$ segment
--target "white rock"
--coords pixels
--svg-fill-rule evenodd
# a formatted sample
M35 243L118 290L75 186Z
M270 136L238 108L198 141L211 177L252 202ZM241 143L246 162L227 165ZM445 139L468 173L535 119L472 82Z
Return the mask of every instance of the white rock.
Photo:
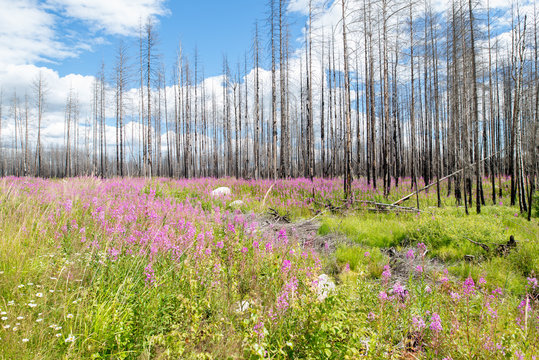
M232 202L228 205L228 206L235 209L239 208L245 205L245 203L241 200L236 200Z
M211 192L211 196L214 197L219 197L229 195L231 194L231 189L227 187L219 187Z
M330 280L329 276L325 274L321 274L318 278L317 291L318 296L317 296L319 301L322 301L326 299L331 292L335 291L335 286L334 281Z

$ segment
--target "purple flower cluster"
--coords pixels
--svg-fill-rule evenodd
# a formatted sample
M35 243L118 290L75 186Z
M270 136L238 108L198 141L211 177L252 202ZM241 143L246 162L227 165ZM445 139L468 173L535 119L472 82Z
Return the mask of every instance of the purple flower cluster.
M389 264L384 266L384 271L382 273L382 277L385 284L387 284L388 283L390 278L391 278L391 273Z
M145 280L146 285L148 286L154 283L155 280L154 275L154 271L151 263L147 265L144 270Z
M433 312L430 320L430 324L429 326L430 330L436 333L438 333L443 330L443 329L440 316L435 312Z
M298 285L298 280L296 277L292 277L284 286L277 300L277 308L279 311L284 312L290 307L290 303L297 289Z
M414 328L419 331L423 330L426 326L425 322L421 316L414 316L412 319L412 323Z
M463 294L466 296L470 296L475 294L475 284L473 279L471 278L473 277L468 277L465 281L463 285Z

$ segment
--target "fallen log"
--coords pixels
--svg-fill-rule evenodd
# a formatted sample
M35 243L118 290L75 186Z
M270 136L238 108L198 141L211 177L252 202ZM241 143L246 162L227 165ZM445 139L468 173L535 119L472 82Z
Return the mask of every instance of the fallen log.
M426 190L435 185L439 182L444 181L454 176L471 167L475 166L475 162L457 171L442 178L437 181L427 185L422 188L417 190L391 204L394 205L398 205L419 193ZM480 163L485 161L503 151L503 149L496 153L484 158L484 159L480 160Z
M488 245L478 242L475 241L469 238L465 237L465 239L472 243L481 247L487 252L490 252L490 247Z
M391 208L397 210L412 212L420 212L422 211L418 209L413 207L406 207L400 206L393 204L382 203L371 201L363 201L363 203L373 205L377 208L381 208L386 210L388 211L390 210L386 208Z
M499 256L506 256L512 249L516 248L517 244L515 240L513 235L511 235L510 238L507 243L503 244L497 244L496 249L496 254ZM490 253L491 249L489 246L483 243L478 242L466 237L463 237L467 240L472 243L481 247L488 253Z

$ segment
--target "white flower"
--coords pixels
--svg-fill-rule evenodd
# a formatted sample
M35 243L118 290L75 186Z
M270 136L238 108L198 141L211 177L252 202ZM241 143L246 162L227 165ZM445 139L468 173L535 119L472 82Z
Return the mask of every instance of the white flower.
M37 292L36 297L40 298L44 296L43 295L40 291L40 293L38 293Z
M240 314L248 310L250 306L250 303L246 300L242 300L244 301L239 301L234 304L234 311L239 314Z
M4 321L8 319L9 318L5 316L0 319Z
M321 274L318 278L317 288L318 300L321 301L325 300L331 292L335 291L336 286L335 285L326 274Z
M12 326L8 324L9 325L4 325L3 327L4 329L8 329Z
M33 286L34 284L30 282L31 283L27 283L28 286Z
M3 311L0 313L2 315L7 315L7 312Z
M0 271L0 275L4 274L4 271Z
M18 315L17 320L23 320L24 318L24 316L19 316Z
M22 284L18 285L18 287L19 289L24 287L26 285L23 284Z
M14 331L14 332L18 330L18 327L16 326L11 329Z
M68 336L69 337L65 339L65 343L73 342L77 339L76 338L74 335L71 334Z
M63 335L60 333L55 334L56 337L60 337Z
M18 322L14 325L19 326L21 324Z
M55 326L54 329L56 331L58 331L62 329L62 327L60 326Z
M24 339L23 337L22 342L25 343L29 341L29 339L25 338Z
M73 314L67 314L67 316L65 316L69 319L72 319L73 318Z
M9 306L13 306L15 304L13 300L10 301L9 300L7 305Z
M57 280L57 278L55 277L50 277L51 280Z
M49 290L50 293L54 293L54 290L52 289Z
M36 322L41 322L44 320L42 318L38 318L37 320L36 318Z
M34 303L29 303L28 306L32 308L36 307L38 305Z

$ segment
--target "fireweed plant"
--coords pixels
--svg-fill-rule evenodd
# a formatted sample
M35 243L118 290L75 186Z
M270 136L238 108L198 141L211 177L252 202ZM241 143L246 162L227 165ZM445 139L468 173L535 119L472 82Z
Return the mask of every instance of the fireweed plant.
M356 206L343 217L326 210L341 203L342 187L340 179L299 179L278 181L222 179L168 180L78 178L65 180L13 178L0 179L0 359L211 359L244 358L369 359L404 358L445 359L535 359L539 351L539 289L536 276L537 266L536 221L529 225L513 213L515 208L484 209L484 213L497 216L492 224L479 221L479 237L493 225L517 231L520 248L503 258L485 256L482 262L467 264L457 261L461 249L450 249L458 230L448 231L439 222L468 221L453 210L432 210L410 215L369 214L361 200L390 201L408 193L411 180L403 178L389 200L361 180L353 183ZM268 225L262 214L270 207L296 221L317 216L322 224L319 236L340 231L357 245L337 246L334 252L326 246L310 246L298 240L298 232L278 224ZM403 255L399 267L383 250L393 245ZM213 198L210 191L220 186L230 186L233 195ZM425 207L435 204L435 194L424 193L420 198ZM506 278L495 272L495 267L506 266L514 262ZM319 286L333 280L338 285L321 292ZM239 198L244 203L234 210L228 205ZM445 199L446 207L454 206L454 199Z

